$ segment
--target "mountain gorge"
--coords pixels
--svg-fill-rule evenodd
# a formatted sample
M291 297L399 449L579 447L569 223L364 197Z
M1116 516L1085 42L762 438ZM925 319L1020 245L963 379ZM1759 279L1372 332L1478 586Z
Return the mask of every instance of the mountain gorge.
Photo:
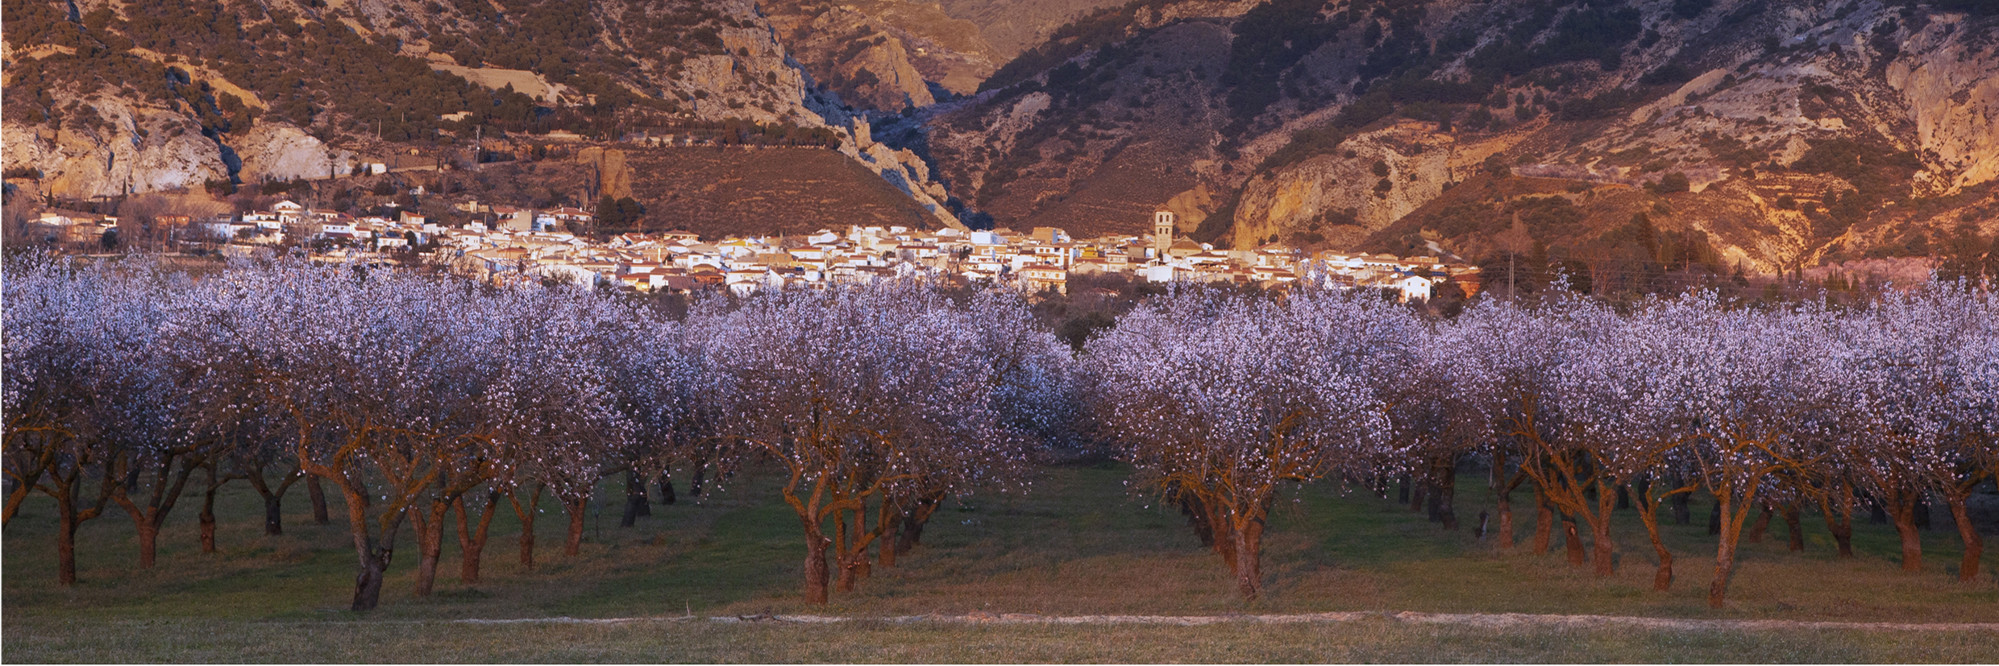
M1184 234L1223 246L1287 245L1485 258L1525 254L1588 261L1621 257L1771 273L1874 258L1924 255L1954 233L1999 233L1999 3L1976 0L1083 0L190 0L27 0L6 4L5 165L11 177L32 173L41 192L74 198L341 174L387 155L488 141L534 142L551 131L598 139L680 133L832 147L901 190L937 224L1064 227L1079 235L1144 232L1156 207L1177 211ZM680 210L673 187L637 187L660 210Z
M1999 155L1999 27L1983 4L1663 0L1655 2L1173 2L1154 0L1127 5L1109 24L1074 30L1074 42L1048 44L1060 63L966 101L929 109L922 140L952 189L969 206L1009 226L1060 225L1082 233L1143 231L1146 210L1164 204L1179 211L1184 233L1239 248L1270 242L1479 257L1543 246L1580 253L1649 252L1635 236L1666 233L1699 241L1689 251L1708 263L1770 272L1867 257L1923 254L1931 241L1968 223L1989 233L1998 207L1991 185Z

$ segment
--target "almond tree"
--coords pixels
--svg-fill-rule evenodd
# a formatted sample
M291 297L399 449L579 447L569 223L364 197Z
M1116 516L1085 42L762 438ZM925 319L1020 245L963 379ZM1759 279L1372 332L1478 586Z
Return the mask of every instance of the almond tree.
M967 343L975 347L957 362L968 374L959 381L973 385L961 428L913 428L908 439L922 455L912 458L917 472L886 487L875 524L883 539L878 560L885 566L894 566L895 558L919 544L924 527L947 497L989 489L1008 492L1025 491L1035 451L1047 446L1072 443L1079 414L1068 348L1036 322L1018 293L985 290L954 306L953 314L970 336Z
M1687 418L1687 394L1707 379L1696 366L1687 363L1690 339L1680 331L1684 321L1706 315L1719 307L1712 294L1697 294L1673 301L1648 303L1634 315L1603 323L1605 335L1588 336L1563 370L1562 406L1597 475L1595 539L1598 572L1608 571L1612 557L1608 532L1613 497L1621 491L1632 497L1656 556L1654 590L1668 590L1674 577L1673 556L1659 531L1658 508L1667 499L1697 491L1698 483L1685 483L1696 424Z
M30 491L41 492L55 500L58 516L58 583L66 587L76 582L75 532L82 523L100 516L118 482L113 451L102 446L100 426L107 422L105 406L95 391L119 361L119 350L104 347L103 330L96 325L105 309L106 283L112 279L100 266L75 266L59 259L32 256L9 261L5 282L5 384L7 476L15 484L8 497L7 518L11 520ZM98 482L94 500L84 491L93 478Z
M1766 494L1782 490L1774 476L1781 472L1798 472L1819 463L1806 438L1798 437L1795 429L1826 392L1844 384L1838 366L1819 354L1823 345L1836 338L1833 319L1822 308L1804 306L1767 313L1740 311L1710 312L1681 321L1681 328L1691 339L1686 348L1687 359L1707 380L1690 388L1686 396L1687 413L1696 425L1700 441L1688 449L1705 488L1717 498L1722 525L1708 601L1712 607L1723 607L1743 524Z
M830 583L829 548L837 558L843 590L866 574L866 552L884 533L881 504L898 485L955 471L960 462L978 462L978 457L951 455L957 446L984 446L1002 440L998 420L984 398L992 389L990 364L980 362L981 337L935 289L916 282L890 281L862 286L838 286L821 292L783 291L757 295L730 312L718 302L707 303L690 318L689 336L715 370L709 385L723 433L739 445L728 450L732 455L772 461L787 477L779 492L800 520L806 538L805 591L808 602L826 603Z
M172 334L196 307L187 300L201 297L183 275L165 273L141 262L104 283L106 292L99 306L101 343L119 351L99 370L101 380L92 387L99 414L98 438L122 482L111 486L110 499L127 513L137 532L140 567L149 569L156 561L158 534L187 485L188 478L216 453L217 441L190 428L188 396L182 388L188 375L203 372L207 355L186 353L199 343Z
M1991 446L1980 425L1985 416L1972 410L1980 403L1974 379L1979 361L1965 351L1987 349L1995 315L1988 296L1951 286L1939 286L1908 294L1888 294L1867 314L1855 317L1850 328L1863 357L1856 364L1857 388L1866 398L1862 405L1874 455L1862 472L1874 492L1885 501L1903 542L1903 569L1916 572L1921 566L1920 535L1914 517L1918 495L1932 491L1942 496L1958 524L1966 552L1959 569L1960 580L1975 581L1983 544L1964 507L1973 489L1990 477L1990 468L1980 462L1980 450Z
M1603 312L1582 299L1558 297L1547 306L1535 311L1501 301L1485 301L1465 310L1440 342L1463 350L1453 376L1481 399L1482 412L1493 417L1495 489L1500 499L1501 531L1511 535L1510 491L1523 480L1534 484L1537 513L1533 551L1545 553L1556 511L1559 507L1569 563L1580 567L1586 559L1574 523L1591 506L1586 495L1591 480L1583 447L1563 437L1575 434L1565 426L1560 406L1560 373L1567 356L1579 344L1573 339L1603 322ZM1518 458L1516 476L1507 479L1507 457Z
M1137 467L1143 484L1192 500L1213 533L1214 547L1233 572L1239 594L1253 600L1261 590L1260 545L1268 514L1281 483L1310 481L1341 472L1365 472L1381 455L1391 429L1382 402L1369 382L1368 371L1380 368L1379 355L1403 348L1417 335L1404 314L1367 299L1310 294L1297 297L1288 304L1203 291L1184 291L1152 301L1125 315L1114 329L1086 343L1081 361L1096 422L1125 460Z

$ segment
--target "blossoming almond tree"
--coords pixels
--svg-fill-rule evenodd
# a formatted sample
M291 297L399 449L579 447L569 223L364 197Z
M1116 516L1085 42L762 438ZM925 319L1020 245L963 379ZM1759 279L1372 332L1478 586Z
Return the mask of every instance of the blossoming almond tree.
M1260 540L1281 483L1310 481L1343 471L1364 472L1378 459L1391 429L1384 404L1367 379L1378 352L1409 342L1383 338L1384 321L1408 316L1362 299L1325 295L1302 295L1289 306L1268 300L1202 291L1183 291L1148 303L1126 315L1114 329L1085 344L1082 363L1096 421L1124 459L1137 467L1146 485L1190 499L1212 531L1214 548L1231 570L1241 596L1253 600L1261 592Z
M711 393L729 416L722 429L740 445L735 453L775 462L786 476L780 493L799 519L806 538L805 595L809 602L826 603L830 579L827 555L830 547L839 562L841 589L850 589L866 572L867 549L885 532L883 521L867 522L893 488L942 474L956 474L955 465L982 463L980 456L957 455L955 446L1011 446L988 397L995 386L979 332L933 288L914 282L890 281L868 286L833 287L823 292L789 290L755 296L731 312L712 306L691 318L690 333L717 369Z

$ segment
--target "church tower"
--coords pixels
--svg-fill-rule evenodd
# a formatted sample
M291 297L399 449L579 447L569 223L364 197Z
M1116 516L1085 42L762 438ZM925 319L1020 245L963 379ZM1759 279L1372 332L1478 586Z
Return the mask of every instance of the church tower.
M1163 261L1167 258L1167 254L1173 243L1176 229L1175 215L1172 211L1160 210L1155 212L1153 233L1156 258Z

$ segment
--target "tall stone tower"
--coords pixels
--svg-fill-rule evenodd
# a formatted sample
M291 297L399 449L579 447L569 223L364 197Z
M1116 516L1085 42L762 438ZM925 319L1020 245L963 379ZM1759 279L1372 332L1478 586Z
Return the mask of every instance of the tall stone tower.
M1173 242L1176 229L1175 213L1165 210L1155 211L1153 233L1154 237L1155 257L1163 261L1167 258L1167 254Z

